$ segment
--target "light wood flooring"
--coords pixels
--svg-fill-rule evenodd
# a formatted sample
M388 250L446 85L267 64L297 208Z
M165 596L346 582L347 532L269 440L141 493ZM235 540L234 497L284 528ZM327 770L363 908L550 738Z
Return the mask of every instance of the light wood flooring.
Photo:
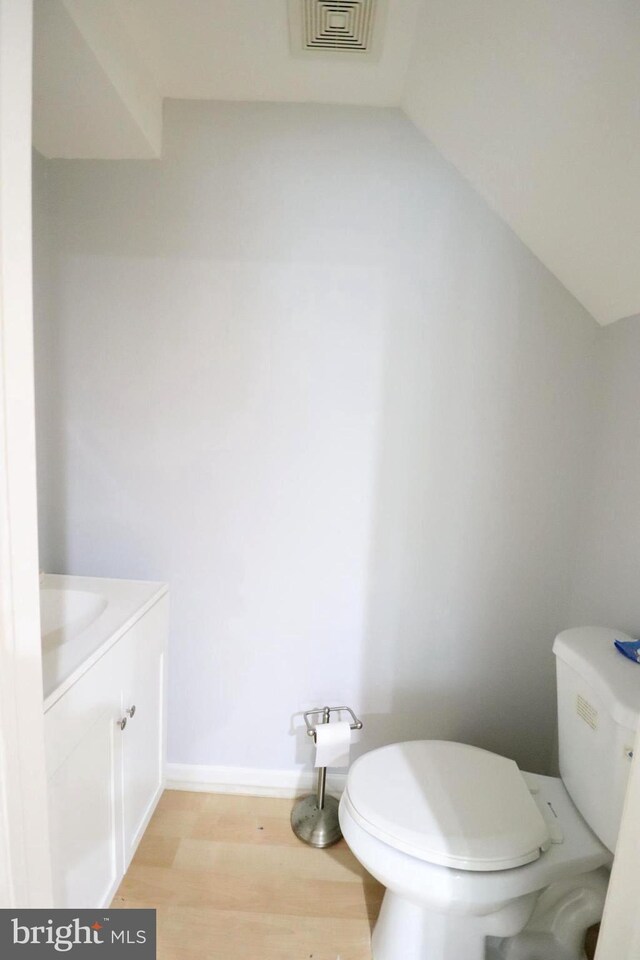
M113 907L151 907L157 909L158 960L338 960L370 960L370 932L378 912L384 890L357 863L344 842L324 850L311 849L292 834L289 823L291 800L165 791L131 865L113 901Z
M370 932L379 911L383 890L354 859L344 841L323 851L310 848L295 838L289 826L290 800L165 791L131 865L113 901L113 907L149 907L157 909L158 960L370 960ZM587 943L587 957L593 957L597 928L591 930Z

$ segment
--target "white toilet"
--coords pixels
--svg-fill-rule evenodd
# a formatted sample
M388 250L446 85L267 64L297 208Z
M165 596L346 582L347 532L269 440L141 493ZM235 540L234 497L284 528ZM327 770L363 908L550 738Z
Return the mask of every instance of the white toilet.
M382 747L359 758L351 767L340 806L340 823L346 840L357 859L387 888L371 942L374 960L583 960L585 930L601 918L612 855L616 842L640 710L640 667L614 650L613 639L629 639L626 634L599 627L566 630L557 637L553 649L556 656L561 779L521 772L514 761L468 745L444 741L415 741Z

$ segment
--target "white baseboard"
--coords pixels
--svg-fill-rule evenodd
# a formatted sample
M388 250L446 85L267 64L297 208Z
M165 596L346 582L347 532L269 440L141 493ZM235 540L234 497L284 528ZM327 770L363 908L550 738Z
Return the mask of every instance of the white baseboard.
M311 770L286 770L168 763L166 770L166 789L257 796L291 798L314 791L317 781L317 774ZM327 774L327 792L338 797L342 793L346 780L346 774Z

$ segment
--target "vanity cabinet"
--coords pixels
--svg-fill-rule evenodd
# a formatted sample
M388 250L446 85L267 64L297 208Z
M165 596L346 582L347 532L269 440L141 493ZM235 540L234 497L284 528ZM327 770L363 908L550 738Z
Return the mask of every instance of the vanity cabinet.
M163 624L166 619L165 609L157 603L140 622L134 643L124 647L127 661L123 677L123 719L128 720L121 737L123 782L123 851L126 871L149 820L163 787L165 759L165 632Z
M117 828L122 800L121 755L121 735L115 721L121 709L115 649L109 653L54 705L45 716L45 734L48 776L48 800L54 903L55 907L85 907L105 905L123 870L123 861Z
M168 628L168 597L164 595L141 616L45 713L45 730L54 898L55 907L78 908L108 906L129 864L163 789L165 757L165 715L166 651Z

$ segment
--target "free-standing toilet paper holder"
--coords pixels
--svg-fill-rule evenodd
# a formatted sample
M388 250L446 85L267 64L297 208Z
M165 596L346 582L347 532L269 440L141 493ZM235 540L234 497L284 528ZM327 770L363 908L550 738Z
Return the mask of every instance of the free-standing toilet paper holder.
M326 795L326 767L318 767L317 793L299 799L294 806L291 815L291 824L294 834L303 841L315 847L321 848L330 846L342 838L338 815L338 802L334 797ZM361 730L363 725L351 708L346 706L334 707L326 706L303 713L308 735L316 741L316 726L330 722L331 714L345 712L351 716L350 730ZM320 718L313 722L312 717Z

